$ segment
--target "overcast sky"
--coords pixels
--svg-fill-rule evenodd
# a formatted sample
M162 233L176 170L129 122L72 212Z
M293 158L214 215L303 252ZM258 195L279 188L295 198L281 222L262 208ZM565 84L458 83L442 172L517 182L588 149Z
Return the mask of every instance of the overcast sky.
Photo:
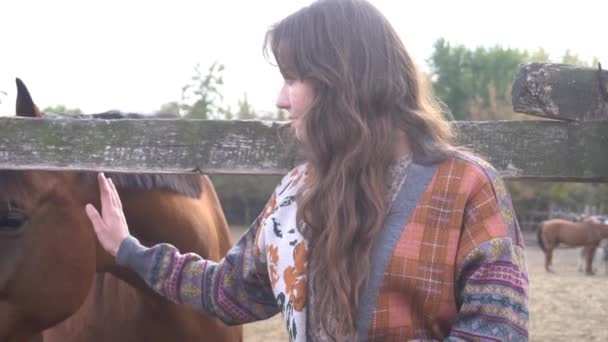
M197 62L205 69L215 61L225 64L223 91L226 103L234 108L238 99L245 94L257 111L274 111L274 99L282 80L276 69L263 58L262 49L264 34L270 25L303 6L310 4L311 0L237 0L157 1L109 0L99 1L37 0L1 0L0 9L0 87L7 95L1 95L0 115L13 115L15 94L14 77L20 77L27 84L40 108L60 104L80 108L87 113L117 109L125 111L154 112L161 104L179 99L181 88L189 79ZM596 57L608 68L608 1L582 0L560 4L556 1L534 0L469 1L437 0L371 0L394 25L414 59L424 68L432 50L432 44L441 36L454 44L463 44L469 47L498 45L529 50L544 48L558 61L567 48L586 60Z

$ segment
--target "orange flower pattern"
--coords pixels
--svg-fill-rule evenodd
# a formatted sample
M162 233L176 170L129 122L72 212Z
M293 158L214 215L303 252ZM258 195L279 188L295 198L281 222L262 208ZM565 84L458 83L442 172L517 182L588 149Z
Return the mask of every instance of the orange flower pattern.
M284 279L286 286L286 291L289 296L290 301L294 303L294 309L297 311L303 311L305 306L307 289L306 284L306 273L307 259L306 246L302 243L298 243L294 250L293 257L296 265L287 267L284 272Z
M270 279L273 289L279 280L279 276L277 271L279 259L278 250L278 246L268 245L267 248L267 254L269 257L268 266Z
M256 244L256 250L265 251L265 257L269 274L270 282L273 288L276 301L285 319L288 332L291 341L304 341L306 337L304 329L306 320L305 310L307 291L306 271L307 267L307 248L304 240L297 228L296 215L293 215L297 208L296 200L298 191L306 174L306 166L299 166L286 175L275 191L260 218L260 224Z

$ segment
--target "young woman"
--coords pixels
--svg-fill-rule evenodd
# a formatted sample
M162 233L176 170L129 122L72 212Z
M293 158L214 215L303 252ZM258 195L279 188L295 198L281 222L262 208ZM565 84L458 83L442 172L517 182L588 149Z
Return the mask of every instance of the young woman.
M147 248L130 236L113 183L100 174L102 215L90 204L86 209L102 245L122 265L135 270L157 293L204 311L230 324L251 322L282 313L292 341L359 340L526 340L528 336L528 284L523 242L508 193L496 171L486 163L452 144L452 134L394 29L377 9L363 0L320 0L282 20L267 33L266 48L273 54L285 79L276 104L289 112L289 121L308 161L289 172L275 190L262 214L219 264L179 251L167 243Z

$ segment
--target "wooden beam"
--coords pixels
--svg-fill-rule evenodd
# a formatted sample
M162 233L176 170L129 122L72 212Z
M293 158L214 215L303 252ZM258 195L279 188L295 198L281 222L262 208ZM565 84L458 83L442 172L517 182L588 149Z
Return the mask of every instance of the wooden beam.
M122 120L60 119L46 120L23 118L0 118L0 169L63 169L86 170L104 169L109 171L126 172L180 173L185 172L276 174L286 171L294 161L289 155L288 135L279 123L255 121L216 121L165 119L126 119Z
M295 164L295 147L287 127L275 122L178 120L160 119L116 120L53 120L0 118L0 169L101 170L120 172L151 172L172 173L199 172L211 174L283 174ZM571 181L597 181L608 182L608 122L563 122L547 121L532 121L453 122L460 134L459 141L487 159L507 178Z
M608 71L591 68L574 67L570 65L535 62L521 65L518 73L512 85L512 100L514 111L553 119L582 121L599 120L608 120Z
M608 182L608 122L566 122L545 120L541 121L524 121L459 122L460 143L469 147L495 166L505 178L557 181Z

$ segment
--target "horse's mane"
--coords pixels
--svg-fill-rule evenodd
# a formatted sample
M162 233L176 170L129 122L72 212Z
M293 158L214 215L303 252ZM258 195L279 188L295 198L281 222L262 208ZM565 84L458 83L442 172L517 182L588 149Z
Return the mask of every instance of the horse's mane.
M201 194L202 190L200 175L194 174L141 174L119 173L105 173L106 177L110 177L115 185L119 188L133 190L147 190L160 189L169 191L194 198L198 198ZM84 182L96 182L96 172L82 172L81 177Z
M202 185L200 179L200 175L194 174L162 174L120 173L106 173L106 176L111 177L115 185L119 188L134 190L147 190L160 189L173 192L190 197L197 198L201 195L202 189ZM101 113L91 114L71 114L45 113L43 118L48 119L94 119L105 120L128 119L157 118L179 118L179 115L166 113L149 114L131 113L127 113L113 110ZM14 192L18 190L20 186L14 185L20 177L17 171L4 171L0 170L0 192L9 187ZM96 172L85 172L81 172L81 179L86 185L96 181Z
M106 173L106 176L111 178L118 188L130 190L150 190L159 189L168 191L194 198L198 198L202 192L202 184L200 180L200 175L194 174L140 174L118 173ZM23 172L16 170L0 170L0 193L10 194L15 198L27 198L28 195L25 187L27 184ZM80 173L80 179L83 185L96 185L96 172L90 172L84 171Z

